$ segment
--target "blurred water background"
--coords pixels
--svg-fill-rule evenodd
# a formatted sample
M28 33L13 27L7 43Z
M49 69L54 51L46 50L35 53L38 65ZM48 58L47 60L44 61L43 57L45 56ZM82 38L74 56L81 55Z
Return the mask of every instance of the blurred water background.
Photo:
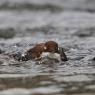
M95 0L0 0L0 54L0 95L95 95L95 59L93 59L95 56ZM7 56L3 55L3 53L8 54L10 54L20 52L24 52L35 44L41 42L47 41L48 40L53 40L59 43L60 46L64 48L69 60L66 62L51 64L35 64L35 62L29 61L25 62L21 62L15 61Z

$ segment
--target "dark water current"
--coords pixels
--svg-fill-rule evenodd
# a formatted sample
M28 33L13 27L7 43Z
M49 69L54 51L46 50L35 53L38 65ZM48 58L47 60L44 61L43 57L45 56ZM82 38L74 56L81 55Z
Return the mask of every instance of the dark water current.
M95 1L93 0L0 0L0 95L95 95L95 41ZM21 62L19 62L3 54L14 54L19 52L24 53L27 49L31 48L34 44L47 41L48 40L52 40L58 42L60 46L64 48L67 56L69 60L67 62L63 62L51 64L37 64L33 61Z

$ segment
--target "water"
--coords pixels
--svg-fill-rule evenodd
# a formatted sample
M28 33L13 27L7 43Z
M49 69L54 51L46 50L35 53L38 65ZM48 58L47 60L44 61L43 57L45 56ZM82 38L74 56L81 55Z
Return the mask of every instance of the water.
M92 59L95 57L95 15L94 10L95 12L95 6L94 8L95 1L93 0L26 0L0 0L0 54L0 95L94 95L95 93L95 60ZM34 44L47 41L48 40L53 40L59 43L59 46L63 47L67 56L69 60L67 62L63 62L51 64L40 64L33 62L35 61L20 62L16 61L13 59L3 54L3 53L8 54L13 54L19 52L24 53L27 49L32 48Z

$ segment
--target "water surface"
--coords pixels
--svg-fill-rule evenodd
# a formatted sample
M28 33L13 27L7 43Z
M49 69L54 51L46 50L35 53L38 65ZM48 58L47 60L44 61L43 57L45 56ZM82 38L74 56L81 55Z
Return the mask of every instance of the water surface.
M95 15L94 11L95 9L94 4L94 0L38 0L26 0L0 0L0 54L0 95L64 95L94 95L95 93L95 59L93 60L95 56ZM37 43L48 41L46 40L51 40L55 41L59 43L59 46L63 47L67 56L69 60L67 62L63 62L51 64L38 64L33 61L30 60L26 62L19 62L3 54L12 54L20 52L23 53Z

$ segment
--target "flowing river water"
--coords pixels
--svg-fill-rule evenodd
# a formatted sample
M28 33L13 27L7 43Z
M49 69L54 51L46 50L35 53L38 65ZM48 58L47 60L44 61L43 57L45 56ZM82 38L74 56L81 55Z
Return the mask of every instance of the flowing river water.
M95 1L93 0L0 0L0 95L95 95L95 11ZM37 43L46 41L48 40L52 40L58 42L59 46L63 47L67 56L69 60L65 62L56 63L50 64L38 64L31 60L24 62L19 62L3 54L15 54L19 52L23 53Z

